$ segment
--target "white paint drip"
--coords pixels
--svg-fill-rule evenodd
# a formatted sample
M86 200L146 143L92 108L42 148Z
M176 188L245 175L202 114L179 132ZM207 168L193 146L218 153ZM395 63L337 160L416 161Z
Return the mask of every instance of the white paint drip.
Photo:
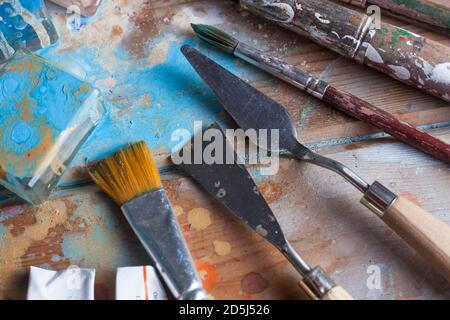
M332 31L331 34L335 35L337 39L340 39L340 35L335 31Z
M438 83L449 85L450 83L450 63L444 63L434 66L422 58L415 59L415 65L422 70L426 77L426 80L432 81Z
M435 66L430 76L430 79L435 82L444 84L449 85L450 83L450 63L443 63Z
M321 14L316 12L315 15L316 19L317 19L322 23L326 24L330 24L330 20L324 18Z
M367 43L367 50L365 56L367 58L371 61L379 64L383 64L384 62L382 57L378 52L371 44Z
M409 80L411 77L409 70L404 67L400 66L391 65L387 66L394 72L394 74L398 79L403 80Z

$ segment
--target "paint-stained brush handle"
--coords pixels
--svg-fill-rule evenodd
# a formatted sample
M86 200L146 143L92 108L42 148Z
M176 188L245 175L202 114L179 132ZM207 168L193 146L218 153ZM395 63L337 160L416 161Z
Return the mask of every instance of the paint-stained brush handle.
M434 41L396 26L386 23L382 23L380 29L368 34L363 42L362 49L365 55L358 60L360 62L407 84L422 90L430 94L450 102L450 48Z
M442 2L438 2L430 0L412 1L386 0L340 0L341 2L348 3L361 7L368 7L374 5L382 9L382 12L411 23L430 28L430 29L445 33L450 33L450 7Z
M299 6L296 0L268 1L240 0L241 4L246 8L255 13L279 24L299 34L307 37L319 44L348 58L371 67L407 84L444 100L450 102L450 48L439 43L387 23L381 23L381 28L377 30L373 28L375 18L327 0L303 0Z
M323 100L337 109L360 120L371 124L388 133L399 140L412 146L436 158L445 162L450 163L450 145L439 139L418 129L411 124L395 117L391 114L351 94L330 86L326 91L323 97Z
M387 188L378 182L375 182L367 191L361 201L366 206L375 213L393 230L412 247L450 282L450 226L446 223L434 217L434 216L404 197L398 197Z

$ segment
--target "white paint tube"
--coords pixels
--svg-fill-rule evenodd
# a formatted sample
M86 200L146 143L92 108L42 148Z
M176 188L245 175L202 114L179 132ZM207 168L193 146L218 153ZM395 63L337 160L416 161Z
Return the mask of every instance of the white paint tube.
M153 267L149 266L140 266L138 267L125 267L117 269L116 280L116 300L167 300L166 293Z
M60 271L55 271L43 269L36 267L30 267L30 273L27 300L94 300L94 291L95 269L84 269L76 267L69 267L68 269Z

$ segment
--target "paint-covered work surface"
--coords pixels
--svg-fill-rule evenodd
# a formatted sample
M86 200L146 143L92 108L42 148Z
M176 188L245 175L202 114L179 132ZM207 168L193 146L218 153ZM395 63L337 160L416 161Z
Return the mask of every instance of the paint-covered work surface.
M214 298L272 299L305 298L297 285L299 275L278 252L234 219L189 179L170 166L167 154L181 141L170 141L173 131L181 127L192 131L194 119L206 125L225 116L218 102L201 81L178 50L185 43L193 45L285 106L296 122L300 140L321 153L344 163L371 181L376 179L422 206L444 221L450 222L448 191L450 187L450 172L447 165L393 140L384 137L374 128L346 116L293 88L239 61L217 51L195 39L190 28L190 22L217 25L259 48L269 52L416 125L450 143L450 104L426 95L367 68L355 64L303 38L239 10L232 1L140 1L110 0L103 3L94 17L78 21L66 15L60 7L48 5L60 37L59 45L40 52L45 58L86 79L102 90L108 112L103 122L81 149L55 198L37 207L10 205L0 209L0 298L25 298L28 269L31 265L58 269L74 265L96 269L96 298L114 298L115 267L148 264L148 258L116 206L94 186L87 185L86 165L107 155L130 142L145 140L157 155L162 170L168 173L164 182L206 288ZM339 177L327 171L283 157L278 176L263 177L255 167L252 173L294 247L313 265L320 265L357 299L419 299L423 298L444 299L450 297L450 284L428 269L428 265L375 216L359 204L359 194ZM450 45L450 38L408 25L408 29L431 38L445 45ZM380 283L373 277L380 273Z

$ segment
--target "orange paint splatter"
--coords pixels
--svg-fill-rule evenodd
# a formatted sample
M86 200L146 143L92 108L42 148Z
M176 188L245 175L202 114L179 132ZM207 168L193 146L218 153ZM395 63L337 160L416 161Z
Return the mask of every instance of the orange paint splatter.
M259 187L261 193L268 203L272 203L277 201L278 200L279 200L283 193L281 184L267 181L268 182L263 182Z
M203 285L203 286L207 292L213 290L216 285L218 277L218 275L216 269L210 264L204 261L198 261L196 264L197 270L201 279L202 279Z
M417 197L413 194L409 192L404 192L400 195L403 197L409 200L415 204L419 206L421 205L420 202Z

